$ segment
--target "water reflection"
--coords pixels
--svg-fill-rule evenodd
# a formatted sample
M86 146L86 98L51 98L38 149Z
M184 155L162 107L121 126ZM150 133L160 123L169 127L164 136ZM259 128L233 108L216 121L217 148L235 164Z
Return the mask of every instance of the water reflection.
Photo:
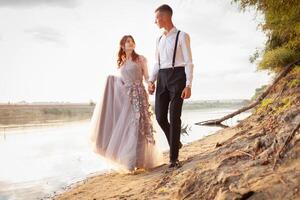
M9 131L10 130L1 131L0 146L0 156L1 160L0 171L0 199L39 199L62 189L68 185L79 180L86 178L89 174L111 169L111 165L107 163L92 152L88 143L88 135L89 121L84 122L67 124L59 126L44 128L28 128ZM202 126L193 125L197 122L208 119L212 119L220 117L233 111L229 109L225 110L220 109L218 110L203 110L197 111L193 110L183 111L182 121L186 126L186 134L182 135L181 140L183 145L211 134L217 130L221 129L220 127ZM168 144L163 134L156 123L154 125L158 133L158 145L164 150L168 150ZM251 113L245 113L225 122L228 125L234 125L238 119L244 118Z

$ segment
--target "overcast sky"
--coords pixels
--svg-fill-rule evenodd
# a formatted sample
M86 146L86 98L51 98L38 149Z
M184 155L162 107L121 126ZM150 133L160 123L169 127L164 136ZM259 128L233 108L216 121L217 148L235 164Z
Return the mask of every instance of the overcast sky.
M147 57L150 73L154 62L155 41L161 32L154 23L154 10L163 3L169 4L173 9L173 21L177 28L190 34L194 65L194 75L192 100L215 99L227 99L250 98L254 93L254 89L269 82L270 78L266 73L256 71L255 65L249 63L249 56L253 54L256 48L262 48L266 39L263 33L257 30L258 20L253 12L242 13L230 0L175 0L171 1L113 0L106 1L94 0L0 0L0 102L15 102L24 100L29 102L42 101L54 101L87 102L91 99L97 101L107 75L116 72L116 55L120 38L125 34L132 34L136 40L137 52Z

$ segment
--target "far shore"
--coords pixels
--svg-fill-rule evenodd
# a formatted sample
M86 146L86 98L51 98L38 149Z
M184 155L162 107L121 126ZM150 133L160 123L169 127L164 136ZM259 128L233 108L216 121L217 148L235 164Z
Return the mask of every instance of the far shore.
M10 103L8 104L0 103L0 129L10 129L32 127L39 127L57 125L66 123L90 120L95 106L95 102L85 103L64 103L48 102L42 103ZM245 105L248 104L249 100L243 99L231 100L211 100L191 101L187 101L184 103L183 110L200 110L223 109L236 109ZM154 101L149 103L154 107Z
M23 131L29 129L35 129L48 128L62 126L75 124L82 123L87 123L91 120L89 119L84 119L80 120L58 120L50 122L45 123L27 124L18 124L4 125L0 125L0 134L7 133L16 133L19 131Z
M88 120L91 118L95 105L91 103L91 104L72 103L60 104L48 104L37 103L35 104L0 104L0 129L24 128L27 127L37 127L57 125L76 121Z

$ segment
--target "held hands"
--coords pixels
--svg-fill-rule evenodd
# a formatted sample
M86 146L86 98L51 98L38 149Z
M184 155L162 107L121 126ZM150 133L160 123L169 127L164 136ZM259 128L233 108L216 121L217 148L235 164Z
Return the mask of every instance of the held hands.
M153 82L149 82L148 85L148 92L151 96L154 92L155 90L155 84Z
M191 88L189 87L185 87L182 92L181 97L182 99L186 99L190 98L191 94ZM155 84L153 82L149 82L148 85L148 93L151 95L154 93L156 88L155 89Z
M182 99L186 99L190 98L191 94L191 88L189 87L185 87L182 92L181 97Z

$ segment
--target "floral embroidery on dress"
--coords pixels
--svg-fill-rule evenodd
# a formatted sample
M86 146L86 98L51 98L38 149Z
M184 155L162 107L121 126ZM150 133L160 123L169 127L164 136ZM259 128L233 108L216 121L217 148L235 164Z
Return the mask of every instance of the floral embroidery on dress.
M127 83L125 84L128 90L127 91L128 96L129 94L131 104L133 105L133 109L135 114L135 117L134 122L138 124L139 129L139 133L145 136L146 140L150 143L155 143L155 140L153 134L154 130L152 125L151 118L153 114L151 110L150 104L149 104L146 91L141 81L134 81L136 82Z

